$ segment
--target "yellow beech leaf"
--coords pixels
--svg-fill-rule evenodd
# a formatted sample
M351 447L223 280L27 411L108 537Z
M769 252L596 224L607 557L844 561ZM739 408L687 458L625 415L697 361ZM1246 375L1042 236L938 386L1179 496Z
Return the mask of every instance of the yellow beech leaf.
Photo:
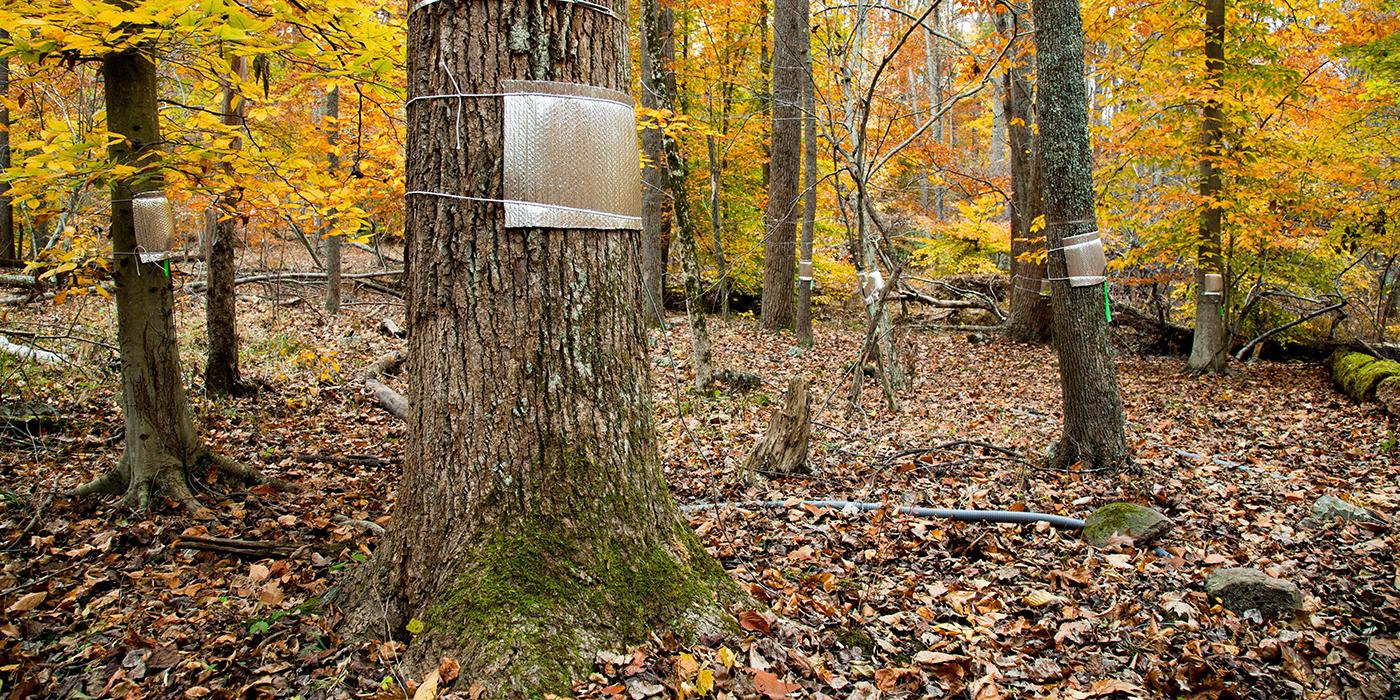
M702 669L698 674L696 678L695 685L697 692L701 695L707 695L714 689L714 672L710 669Z
M733 668L735 661L735 653L726 647L722 647L719 651L717 655L726 668Z
M406 630L411 634L417 635L423 632L425 628L425 624L419 618L411 618L406 626Z

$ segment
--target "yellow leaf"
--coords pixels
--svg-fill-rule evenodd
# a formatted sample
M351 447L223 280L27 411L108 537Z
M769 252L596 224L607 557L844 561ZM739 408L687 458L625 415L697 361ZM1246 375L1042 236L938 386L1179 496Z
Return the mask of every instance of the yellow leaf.
M1038 216L1031 222L1030 229L1031 232L1037 232L1045 229L1046 221L1044 214Z
M714 689L714 672L710 669L704 669L698 672L695 684L697 690L700 695L707 695Z
M406 630L411 634L417 635L423 632L425 628L425 624L419 618L411 618L406 626Z
M719 660L723 663L726 668L733 668L735 661L735 653L726 647L722 647L718 653Z
M1032 607L1041 607L1049 604L1064 602L1064 599L1054 594L1044 590L1035 590L1025 596L1023 600L1026 604Z

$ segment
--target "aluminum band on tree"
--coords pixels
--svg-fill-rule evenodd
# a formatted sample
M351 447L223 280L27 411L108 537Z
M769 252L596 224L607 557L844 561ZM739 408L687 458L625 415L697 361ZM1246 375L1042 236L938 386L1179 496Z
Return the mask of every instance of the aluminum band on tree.
M564 228L568 229L641 230L641 182L640 159L633 100L626 93L595 86L563 82L505 80L499 93L455 93L415 96L406 105L424 101L475 98L503 98L503 196L497 199L442 192L409 191L404 194L503 204L506 228Z
M1081 287L1097 285L1106 281L1106 257L1102 242L1096 230L1085 233L1063 237L1061 248L1064 252L1068 281L1072 287Z
M862 271L857 271L864 303L868 305L873 304L877 301L884 286L884 280L878 268L868 272Z
M131 199L136 246L136 252L141 263L149 263L161 261L170 257L175 226L174 213L170 203L162 191L152 191L134 194Z
M809 282L813 280L812 271L812 260L800 260L798 267L798 281Z
M1205 273L1203 277L1201 289L1201 296L1217 299L1223 295L1223 279L1222 275L1215 273Z

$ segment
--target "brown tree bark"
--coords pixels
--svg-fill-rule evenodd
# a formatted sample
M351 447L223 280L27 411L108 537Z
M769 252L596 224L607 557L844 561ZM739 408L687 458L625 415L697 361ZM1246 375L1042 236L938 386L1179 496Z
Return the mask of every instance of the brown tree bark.
M1012 193L1010 205L1011 264L1010 305L1006 328L1009 338L1023 342L1044 343L1050 341L1052 316L1049 299L1040 294L1041 280L1045 278L1045 262L1031 258L1044 253L1044 233L1031 231L1031 223L1040 213L1040 197L1036 167L1033 105L1034 97L1028 75L1032 58L1030 42L1020 36L1030 34L1021 21L1029 10L1024 4L1017 4L1012 12L997 14L1002 31L1015 37L1006 72L1004 95L1007 138L1010 153L1009 164Z
M642 150L648 161L643 172L643 206L642 271L644 286L643 313L649 325L664 325L664 286L670 238L663 210L668 197L669 182L661 129L653 127L643 130L641 137ZM640 102L645 109L664 110L662 96L667 94L665 59L668 45L673 46L674 16L662 10L659 0L643 0L640 6ZM666 15L671 17L670 24L666 20Z
M764 269L761 303L761 324L766 329L792 328L794 320L794 285L797 223L800 217L799 180L802 164L802 83L806 76L807 53L802 49L809 36L807 21L807 0L775 0L773 17L772 118L768 199L765 218Z
M137 47L105 56L102 67L108 129L123 138L114 140L108 151L114 162L142 169L135 174L115 181L111 194L111 230L122 383L121 402L125 424L125 448L116 468L69 492L75 496L125 492L124 502L142 511L156 498L167 496L189 511L202 511L190 486L190 475L195 468L213 467L229 478L252 483L272 481L255 471L212 453L195 435L182 382L179 352L173 316L173 287L161 264L139 262L131 200L134 194L162 189L163 181L151 164L161 141L156 107L157 79L149 47Z
M804 112L803 119L803 210L799 254L798 279L798 301L796 315L796 331L800 346L809 347L813 344L811 305L814 283L812 267L817 196L817 157L815 92L809 31L802 40L805 63L802 90ZM803 0L804 15L809 9L807 0Z
M0 182L0 262L18 260L20 256L19 246L15 235L12 200L9 194L9 184ZM0 172L11 166L11 154L10 139L11 117L5 101L9 96L9 57L0 57ZM0 28L0 43L5 43L9 38L9 33Z
M1202 205L1199 224L1197 287L1197 303L1192 347L1187 367L1198 372L1226 373L1228 360L1228 336L1223 312L1229 291L1227 287L1220 295L1203 294L1205 274L1219 274L1226 280L1221 252L1222 240L1222 183L1218 160L1222 157L1223 115L1218 95L1224 70L1225 0L1206 0L1205 57L1205 77L1210 95L1203 106L1202 152L1199 165Z
M1033 5L1038 78L1037 107L1039 134L1036 151L1041 167L1043 201L1045 209L1049 275L1052 280L1053 334L1060 365L1064 418L1063 435L1052 451L1052 463L1062 467L1082 461L1091 468L1120 466L1127 454L1122 407L1109 341L1104 286L1070 287L1061 239L1096 230L1093 179L1084 73L1083 31L1078 0L1035 0Z
M807 461L811 426L810 381L801 377L790 380L782 407L773 417L768 429L758 442L746 460L742 473L748 481L771 475L786 475L796 473L808 473Z
M682 519L661 475L652 417L640 273L641 235L629 230L505 229L501 204L416 195L406 202L409 438L392 523L378 550L347 587L346 632L378 635L421 619L425 629L413 636L405 661L411 668L434 664L443 653L461 661L463 676L484 683L494 698L568 692L570 678L586 673L595 650L638 642L659 628L686 636L727 623L719 601L735 594L735 587ZM411 14L408 23L408 84L413 95L500 92L503 79L555 80L627 90L627 23L599 10L518 0L488 1L429 3ZM489 97L410 102L407 116L407 190L502 199L502 100Z
M204 377L205 391L212 396L227 396L243 393L247 388L242 381L239 362L239 342L237 333L235 284L236 266L234 247L241 189L234 184L234 169L232 163L225 161L222 166L229 188L218 196L212 214L212 225L205 229L210 235L206 250L207 276L206 299L206 324L208 352ZM246 76L247 62L243 56L232 56L228 65L233 77L223 81L221 120L225 125L239 129L244 123L245 106L232 81ZM241 139L236 131L229 148L236 152L240 147Z
M728 268L725 260L722 233L722 215L720 204L722 169L714 134L706 134L709 175L709 203L712 239L715 259L717 280L715 287L721 317L727 320L729 315L730 285Z
M325 309L334 315L340 309L342 280L342 236L332 235L333 221L328 217L322 223L321 238L324 248L327 279ZM332 86L325 94L322 107L322 117L328 145L332 148L327 155L327 171L333 175L339 168L339 156L333 151L337 141L340 91L338 86Z

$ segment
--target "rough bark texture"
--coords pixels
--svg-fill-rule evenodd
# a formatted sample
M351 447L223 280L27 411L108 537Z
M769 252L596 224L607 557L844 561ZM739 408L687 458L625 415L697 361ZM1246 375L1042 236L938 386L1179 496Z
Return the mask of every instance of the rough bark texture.
M160 177L148 170L115 183L111 193L111 230L122 383L121 402L125 424L124 451L116 468L71 491L75 495L125 492L125 503L141 511L156 497L170 497L189 510L200 510L189 483L190 470L208 464L230 477L249 482L268 481L256 472L210 452L195 436L181 380L180 360L172 310L174 290L161 264L142 264L137 256L131 200L133 194L162 188ZM112 144L108 153L116 163L140 167L147 164L160 142L156 102L156 71L147 46L107 55L102 66L108 129L123 138Z
M761 304L761 322L764 329L792 328L794 321L794 281L796 258L796 226L800 216L799 181L802 164L802 85L807 73L808 53L804 48L808 44L807 0L775 0L773 13L772 120L768 196L765 219L764 270Z
M1204 277L1206 273L1225 274L1221 252L1222 210L1218 203L1223 189L1218 161L1221 156L1223 117L1220 103L1214 92L1220 88L1224 64L1225 0L1206 0L1205 62L1206 66L1205 77L1211 92L1203 107L1202 149L1200 163L1200 193L1202 200L1199 228L1197 286L1198 292L1193 340L1188 365L1191 370L1221 374L1226 371L1228 359L1228 340L1222 312L1228 289L1221 295L1207 295L1200 293L1204 288Z
M663 135L663 148L665 155L671 206L684 274L684 293L692 346L692 362L694 373L694 388L701 393L709 389L713 381L713 367L711 345L705 320L701 272L697 252L695 224L691 217L685 190L686 168L678 143L671 135ZM672 104L673 95L667 94L667 104Z
M663 212L669 186L661 128L647 128L641 134L642 149L649 161L643 170L643 209L642 270L645 298L643 302L644 316L652 325L663 325L664 280L668 255L668 234ZM663 109L663 95L670 93L666 88L666 47L673 44L674 21L667 25L666 16L672 14L661 9L660 0L643 0L640 6L641 20L640 36L641 64L640 71L641 105L649 109Z
M406 639L404 624L416 617L426 628L412 638L405 664L420 670L447 653L462 662L464 677L484 683L495 698L567 692L570 678L588 671L594 649L642 641L650 630L667 629L686 635L728 624L719 602L737 590L679 515L662 479L655 439L641 303L641 235L634 231L504 229L501 205L416 195L407 201L407 360L410 406L403 472L391 526L370 562L348 583L345 628L350 633L381 636L386 628ZM601 12L577 5L472 0L429 4L410 15L408 27L409 94L498 93L502 79L542 79L627 89L627 24ZM408 107L407 188L499 199L502 195L502 101L498 98L417 101Z
M234 248L240 190L233 185L234 173L232 163L224 162L223 169L229 188L217 198L212 216L213 220L206 230L210 233L207 248L206 327L208 342L208 352L204 378L205 391L212 396L226 396L238 393L243 389L239 364L235 287L236 265ZM243 125L244 105L231 81L224 80L221 115L224 124L238 129ZM236 77L246 74L246 59L236 56L230 59L230 70ZM236 152L241 145L236 131L229 147Z
M9 195L9 184L0 182L0 261L15 260L19 258L19 247L15 234L12 201ZM9 58L0 56L0 172L11 166L11 153L9 132L11 121L10 114L5 101L9 96ZM9 36L8 32L0 29L0 43L5 43Z
M1070 287L1067 278L1065 255L1060 249L1063 237L1096 230L1095 211L1087 112L1082 25L1078 0L1036 0L1033 7L1036 30L1039 138L1036 151L1041 164L1043 198L1047 222L1048 272L1053 281L1054 343L1059 358L1064 414L1063 436L1052 451L1052 463L1064 466L1081 461L1096 468L1121 465L1126 456L1123 413L1109 342L1103 286Z
M1040 294L1041 281L1045 276L1045 263L1029 258L1045 250L1043 233L1030 231L1031 222L1040 214L1040 196L1036 166L1033 103L1034 97L1028 76L1032 55L1027 37L1029 33L1019 20L1026 15L1026 7L1020 4L1015 12L998 14L1003 31L1015 37L1005 77L1004 98L1010 156L1009 162L1012 196L1010 204L1011 268L1010 300L1006 331L1010 338L1024 342L1044 343L1050 341L1052 316L1049 299Z
M341 304L342 271L341 252L343 240L340 235L330 235L332 230L332 221L328 219L323 222L321 235L324 247L327 278L325 305L326 310L331 313L337 313ZM339 169L339 157L333 149L337 141L340 91L338 86L333 86L325 94L322 109L322 117L328 145L332 148L327 154L327 171L333 174Z
M769 428L749 455L743 470L746 475L782 475L806 472L810 429L810 382L802 378L795 378L790 381L782 410L774 416Z
M706 134L709 175L709 203L712 239L716 268L717 281L715 286L721 318L728 319L729 309L730 286L722 236L722 215L720 207L721 183L722 170L716 141L713 134Z
M809 348L813 342L811 305L814 285L812 266L817 198L817 171L816 112L809 32L804 39L806 61L802 92L804 109L803 124L803 209L799 259L798 302L796 316L796 328L799 344ZM804 13L808 9L804 0Z

